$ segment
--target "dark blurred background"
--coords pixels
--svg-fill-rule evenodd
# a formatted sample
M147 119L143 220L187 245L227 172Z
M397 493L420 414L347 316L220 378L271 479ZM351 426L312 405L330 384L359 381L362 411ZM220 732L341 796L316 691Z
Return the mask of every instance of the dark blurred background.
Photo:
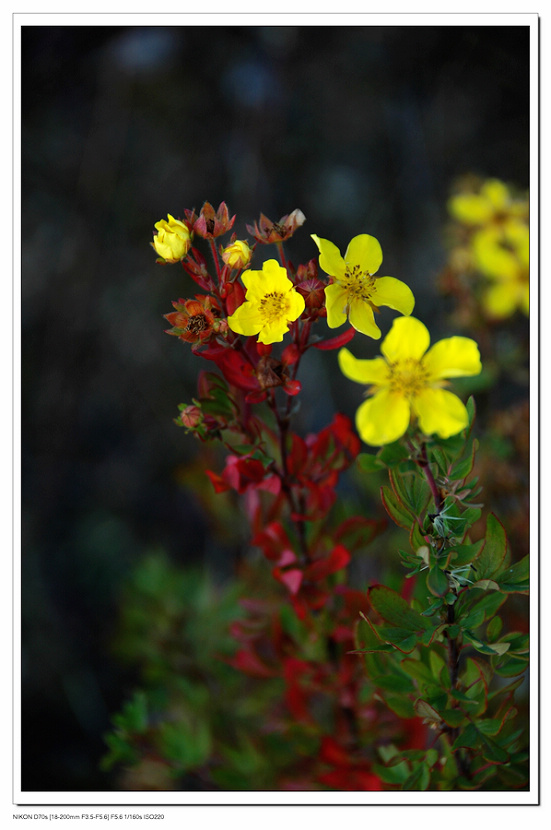
M22 300L23 521L22 784L24 790L107 790L112 782L98 767L111 714L119 708L134 679L113 657L110 650L120 592L131 567L147 550L160 548L178 563L203 562L230 574L199 502L180 481L199 450L194 440L173 425L178 403L192 400L198 364L184 345L163 333L172 299L192 294L195 287L180 267L160 267L149 244L155 221L210 202L227 201L240 239L261 211L275 221L298 206L308 219L286 249L295 265L317 255L310 233L331 239L343 250L352 236L366 231L380 239L385 257L380 273L408 281L417 297L417 313L439 337L441 303L433 285L446 257L443 241L447 195L455 177L471 172L528 187L529 29L522 27L81 27L29 26L22 29ZM304 425L317 429L329 421L335 407L354 414L358 390L328 374L328 354L305 365Z

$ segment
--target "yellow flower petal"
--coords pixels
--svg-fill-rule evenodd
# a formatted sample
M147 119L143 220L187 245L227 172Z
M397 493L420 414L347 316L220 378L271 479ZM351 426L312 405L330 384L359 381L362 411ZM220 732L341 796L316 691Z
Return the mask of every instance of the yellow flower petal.
M271 323L265 324L259 333L258 342L265 344L269 344L282 341L284 336L288 331L288 322L278 319Z
M435 434L444 439L456 434L468 425L468 414L465 406L456 395L446 390L441 389L427 388L420 393L412 402L412 408L418 417L420 429L427 435Z
M497 319L504 319L511 316L515 313L518 302L518 287L516 282L509 280L498 282L488 288L484 293L482 297L482 304L489 315Z
M410 419L410 406L408 400L399 394L391 392L387 389L383 389L374 396L361 404L356 413L356 426L362 440L369 445L378 446L394 442L400 438L407 430Z
M374 314L370 305L359 297L350 301L349 312L349 320L351 325L358 331L374 339L379 339L381 335L381 331L374 321Z
M475 375L480 373L482 369L479 350L476 342L470 338L455 336L441 340L432 346L423 358L423 366L428 370L430 379L439 379Z
M513 247L515 253L520 263L527 268L529 265L529 228L525 223L516 219L512 219L504 224L504 234L506 242Z
M383 259L382 250L380 244L376 238L367 234L360 234L353 238L348 245L344 258L347 265L359 265L362 271L367 271L372 276L379 268Z
M345 262L339 250L333 243L328 240L320 238L316 235L312 233L311 237L315 242L320 252L319 263L323 271L329 275L338 278L344 275L346 268Z
M410 288L403 282L392 277L381 277L376 279L373 289L371 299L374 305L379 306L386 306L398 311L405 315L411 315L415 304L415 298Z
M154 237L152 244L157 253L169 263L174 263L179 261L185 257L191 245L191 238L189 230L186 225L169 214L168 215L168 221L160 219L154 226L158 232Z
M430 345L430 336L428 330L424 324L416 318L406 316L395 319L391 328L381 345L381 352L392 364L398 360L420 360Z
M288 311L287 313L289 321L295 321L302 314L305 309L305 298L294 289L289 291L287 295L288 301Z
M483 224L491 219L494 213L494 210L489 200L478 194L458 194L450 199L448 203L448 210L453 217L464 224L473 225Z
M247 336L258 334L262 327L263 323L262 318L255 304L246 301L240 306L236 310L233 315L229 316L227 321L229 326L234 332Z
M259 300L268 292L278 292L285 293L291 290L293 286L287 275L287 271L274 259L264 262L262 270L247 270L242 275L242 280L247 290L247 299L252 301Z
M472 244L475 264L479 271L491 278L501 279L505 278L514 279L519 269L519 263L514 254L503 246L505 240L500 230L493 228L479 232L473 237Z
M335 328L346 322L347 316L347 293L338 282L325 287L327 318L327 323L330 328Z
M372 359L357 359L347 348L343 348L339 351L338 358L339 366L342 373L349 379L353 381L368 385L369 384L384 385L388 382L389 374L388 365L382 356Z
M502 211L505 209L510 199L509 189L507 187L504 183L496 179L486 180L480 190L481 195L485 197L493 208L495 212Z

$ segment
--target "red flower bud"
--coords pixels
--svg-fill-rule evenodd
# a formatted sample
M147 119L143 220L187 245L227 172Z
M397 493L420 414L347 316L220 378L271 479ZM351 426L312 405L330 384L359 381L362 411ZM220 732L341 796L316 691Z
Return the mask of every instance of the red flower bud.
M198 406L194 405L188 405L180 414L179 419L183 425L189 429L196 429L203 421L203 414Z
M209 202L205 202L200 212L199 217L195 222L194 227L194 233L209 240L224 234L232 228L235 220L235 214L230 220L228 209L224 201L221 203L216 212Z

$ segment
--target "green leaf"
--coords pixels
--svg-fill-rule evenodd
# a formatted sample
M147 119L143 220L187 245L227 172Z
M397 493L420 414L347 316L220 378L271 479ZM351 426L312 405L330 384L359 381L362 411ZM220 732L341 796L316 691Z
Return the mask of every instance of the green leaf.
M357 457L357 465L361 471L367 473L380 472L385 466L376 455L368 453L360 453Z
M417 521L414 521L411 527L409 540L413 550L417 550L421 547L426 547L426 541L424 537Z
M452 548L449 562L451 567L456 568L470 564L475 560L484 544L484 540L479 540L478 542L471 544L463 544Z
M494 763L503 764L509 760L509 754L495 741L491 738L485 735L476 727L474 723L470 723L459 735L453 745L453 750L463 747L475 749L480 749L484 758Z
M399 500L388 486L384 485L381 488L381 498L384 506L391 519L399 526L409 531L415 518Z
M493 643L490 645L483 642L470 631L466 630L464 632L464 637L481 653L492 655L501 655L509 651L510 643Z
M147 699L144 692L139 691L134 694L131 700L126 702L123 706L121 713L117 714L113 717L113 722L116 727L126 733L136 733L140 734L146 731L148 724Z
M393 491L402 504L415 516L421 515L431 499L431 493L430 488L424 477L421 477L418 472L406 474L401 473L395 470L389 470L389 477Z
M529 556L527 555L521 560L511 567L500 573L497 578L500 589L508 593L528 593L529 589Z
M430 784L430 771L428 767L425 763L420 763L414 767L413 771L409 777L402 783L402 790L419 790L423 791L427 790Z
M182 769L192 769L205 763L208 759L211 749L211 737L209 727L206 721L196 719L192 725L182 720L176 723L163 723L160 728L160 736L162 751L165 757L174 762Z
M437 567L433 567L429 572L427 578L427 588L434 596L441 597L445 596L449 589L449 584L448 579L444 572Z
M503 721L499 719L488 719L477 721L477 727L484 735L493 737L498 734L501 729L503 725Z
M495 665L495 670L497 674L503 677L516 677L526 672L528 662L527 660L514 657L510 657L506 654L505 658Z
M418 660L406 658L400 663L401 669L415 679L431 685L437 685L437 679L429 668Z
M406 761L402 761L399 763L388 767L378 764L373 764L373 771L380 779L386 783L393 785L401 785L408 777L410 773L409 766Z
M403 674L388 674L369 678L378 687L393 692L404 692L402 693L414 692L415 688L409 677Z
M507 596L497 591L485 592L481 599L476 600L477 588L473 587L469 593L473 595L471 603L467 603L467 609L459 608L457 614L457 619L465 629L474 629L481 625L487 620L492 617L506 600Z
M481 518L482 512L480 508L476 507L470 506L461 514L466 523L469 527L473 525Z
M431 616L443 607L443 599L437 599L426 609L422 613L421 611L422 616L426 616L427 617Z
M449 472L450 462L448 457L439 447L434 447L431 451L432 457L437 464L443 476L447 477Z
M485 543L480 552L476 560L476 573L479 580L492 578L499 573L507 554L507 537L503 526L494 514L490 513L487 519L485 539Z
M461 710L457 709L450 709L448 708L440 711L442 720L449 726L453 728L457 728L461 726L466 721L466 716Z
M449 477L455 481L459 481L463 480L469 476L474 466L476 451L478 447L478 441L473 441L471 445L467 447L468 451L467 457L461 460L453 466Z
M411 608L406 600L393 590L383 585L374 586L368 590L368 596L372 606L384 620L392 625L413 632L423 631L432 627L430 622L418 612Z
M472 589L479 588L485 591L491 590L500 592L500 587L497 582L490 579L482 579L477 581L472 584Z
M409 459L410 451L398 441L385 446L379 451L378 456L379 459L382 464L389 468L394 467Z
M398 641L393 644L395 648L401 652L406 654L410 654L415 649L418 644L418 639L416 635L412 633L412 635L400 641Z
M417 715L430 723L439 724L442 722L442 718L439 712L430 704L421 698L415 701L414 707Z
M415 717L415 711L412 701L407 697L403 695L395 695L391 693L385 695L384 699L385 705L399 717L399 718L408 719Z
M517 679L503 687L499 688L495 691L491 692L488 696L488 700L490 701L499 696L509 694L519 688L525 681L525 677L517 677ZM525 668L526 666L525 662L524 664Z
M365 652L369 653L375 651L393 651L392 646L383 642L378 634L378 629L371 621L360 612L361 619L357 624L355 628L355 644L358 652Z

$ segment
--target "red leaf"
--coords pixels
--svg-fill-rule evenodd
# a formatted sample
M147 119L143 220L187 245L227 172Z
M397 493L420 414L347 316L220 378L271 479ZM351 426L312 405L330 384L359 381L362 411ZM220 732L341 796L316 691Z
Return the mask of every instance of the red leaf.
M281 359L284 365L289 366L295 364L300 356L300 352L296 344L292 343L283 350Z
M226 307L228 315L232 315L238 307L242 305L245 300L245 291L239 282L226 283Z
M228 382L239 388L249 391L259 391L259 386L255 373L255 369L251 363L245 356L229 346L223 346L219 344L210 344L209 347L201 352L201 356L207 359L211 360L217 364Z
M344 346L352 340L356 331L352 326L344 332L332 338L322 341L313 344L315 348L322 350L332 350Z
M341 545L337 545L327 557L321 558L316 561L309 567L305 573L305 577L312 581L318 581L344 568L349 562L351 557L348 551Z
M236 669L255 677L271 677L275 675L275 672L265 665L255 653L244 649L237 652L231 663Z
M279 559L284 549L291 547L289 539L283 527L280 522L274 521L269 524L260 532L255 535L252 540L252 545L262 548L264 554L268 559L275 560Z
M334 536L335 541L344 543L349 550L354 551L369 544L374 538L385 530L387 526L386 520L382 520L365 519L364 517L354 516L343 521L336 530Z
M281 571L280 568L274 568L272 572L275 579L276 579L286 586L291 594L297 594L303 579L303 572L297 569L292 569L285 571Z
M216 493L220 493L231 489L230 485L219 475L211 471L207 470L205 472L211 481L214 487Z
M256 342L256 347L257 353L261 356L269 356L272 351L272 344L265 344L260 342Z
M347 766L349 763L348 755L342 747L330 736L323 736L320 753L320 758L327 763L336 766Z
M287 549L282 552L280 559L279 557L278 566L281 568L286 567L289 565L293 564L298 560L295 554L291 549Z
M267 399L267 393L264 391L251 391L246 395L245 399L247 403L260 403Z
M288 471L293 475L299 475L303 472L308 460L308 449L307 445L303 439L294 433L291 433L290 438L291 446L289 450L287 461L288 465Z

